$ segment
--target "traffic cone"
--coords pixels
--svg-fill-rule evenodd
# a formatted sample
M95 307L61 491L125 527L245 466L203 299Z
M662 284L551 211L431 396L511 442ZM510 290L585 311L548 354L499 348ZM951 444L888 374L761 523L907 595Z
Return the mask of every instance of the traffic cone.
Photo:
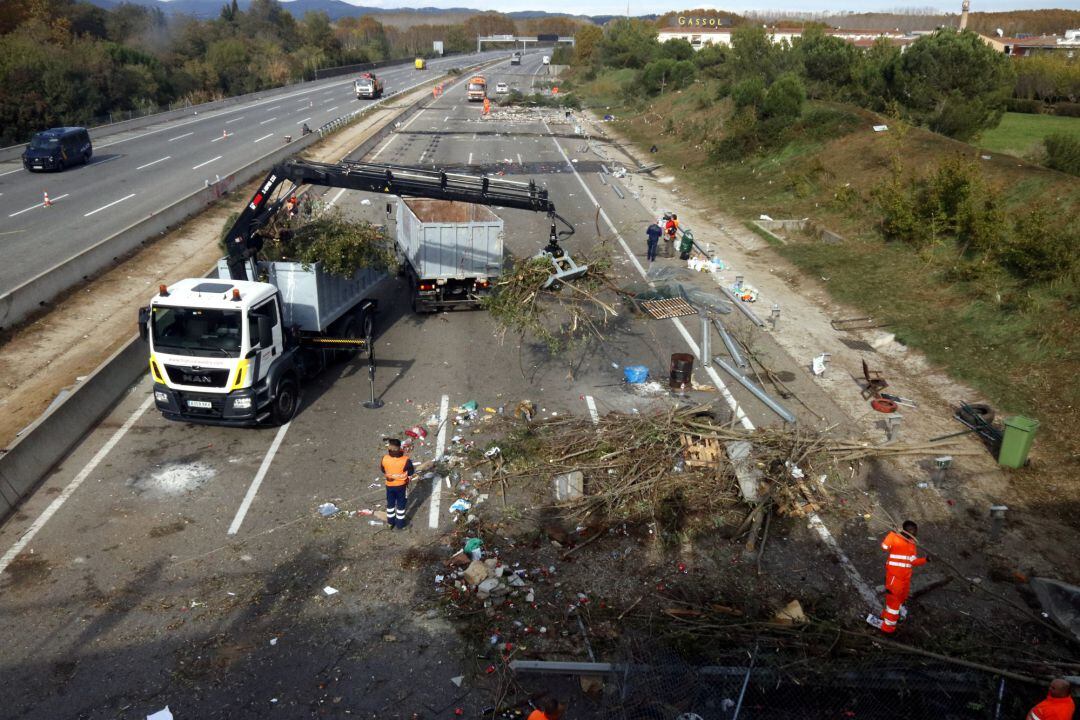
M228 137L228 135L227 130L223 130L222 140Z
M47 191L44 191L43 207L48 207L52 206L52 202L49 198Z

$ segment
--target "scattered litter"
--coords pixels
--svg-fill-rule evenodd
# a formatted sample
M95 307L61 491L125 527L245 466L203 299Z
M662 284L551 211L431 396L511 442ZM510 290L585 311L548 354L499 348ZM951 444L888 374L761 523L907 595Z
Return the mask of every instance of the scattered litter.
M751 285L744 284L734 284L729 288L736 298L744 302L757 302L759 291Z
M324 586L323 591L327 596L331 596L338 593L338 590L330 586Z
M278 642L278 638L271 638L269 642L270 646L276 646Z
M488 458L494 458L500 455L501 451L498 446L494 446L485 451L484 456Z
M811 367L812 371L815 376L821 376L825 373L826 365L830 358L830 354L824 353L813 358Z
M798 624L807 622L807 618L800 603L797 599L790 602L774 616L774 622L781 624Z
M361 200L361 205L371 205L370 200L365 198Z
M451 677L451 681L456 687L461 687L465 676L457 676L452 678Z
M472 505L469 501L463 498L459 498L450 506L449 511L450 513L461 512L466 512L471 509Z
M883 124L881 125L874 125L873 128L874 132L884 132L888 130L888 126Z
M336 514L341 510L333 503L328 502L322 504L317 508L322 517L329 517Z
M406 430L405 434L412 438L417 439L423 439L427 437L427 431L422 427L417 425Z
M992 159L992 156L988 155L980 155L981 159L985 161L988 161Z
M465 403L458 408L458 412L467 413L475 412L478 408L478 403L474 400Z
M364 508L366 509L361 509L356 511L356 516L370 516L374 514L373 510Z
M770 217L771 216L764 214L759 215L759 220L764 221L770 222L774 220Z
M173 715L167 705L165 708L146 716L146 720L173 720Z

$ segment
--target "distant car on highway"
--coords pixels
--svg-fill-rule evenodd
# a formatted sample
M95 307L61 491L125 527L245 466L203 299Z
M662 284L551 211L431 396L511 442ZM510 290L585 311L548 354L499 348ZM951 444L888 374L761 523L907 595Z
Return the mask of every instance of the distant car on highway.
M87 130L81 127L60 127L43 131L34 135L22 156L23 164L26 169L31 171L44 170L62 170L71 165L79 163L86 164L92 156L93 149Z
M505 94L509 92L509 88L506 82L498 82L496 85L495 90L497 94Z
M550 65L551 60L549 56L543 56L542 60L542 64L545 65Z

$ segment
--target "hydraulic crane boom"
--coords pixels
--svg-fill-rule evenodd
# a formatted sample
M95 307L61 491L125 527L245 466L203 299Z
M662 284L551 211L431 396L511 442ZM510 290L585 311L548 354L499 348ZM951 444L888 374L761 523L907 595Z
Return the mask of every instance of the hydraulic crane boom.
M287 180L296 186L307 184L342 188L400 196L438 199L528 210L547 213L552 219L550 241L544 251L556 259L564 255L559 248L554 219L560 219L573 231L572 226L557 214L546 189L531 181L527 183L495 178L481 177L381 164L347 162L335 164L321 163L303 160L289 160L272 168L263 183L227 234L228 264L230 275L234 280L247 279L246 265L264 245L259 232L287 201L287 196L272 200L276 190Z

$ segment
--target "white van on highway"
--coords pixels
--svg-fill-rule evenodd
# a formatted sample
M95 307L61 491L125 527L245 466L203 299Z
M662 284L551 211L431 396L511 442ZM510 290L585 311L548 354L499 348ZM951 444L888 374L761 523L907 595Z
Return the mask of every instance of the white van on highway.
M542 59L542 63L545 65L550 65L550 56L549 56L544 55Z

